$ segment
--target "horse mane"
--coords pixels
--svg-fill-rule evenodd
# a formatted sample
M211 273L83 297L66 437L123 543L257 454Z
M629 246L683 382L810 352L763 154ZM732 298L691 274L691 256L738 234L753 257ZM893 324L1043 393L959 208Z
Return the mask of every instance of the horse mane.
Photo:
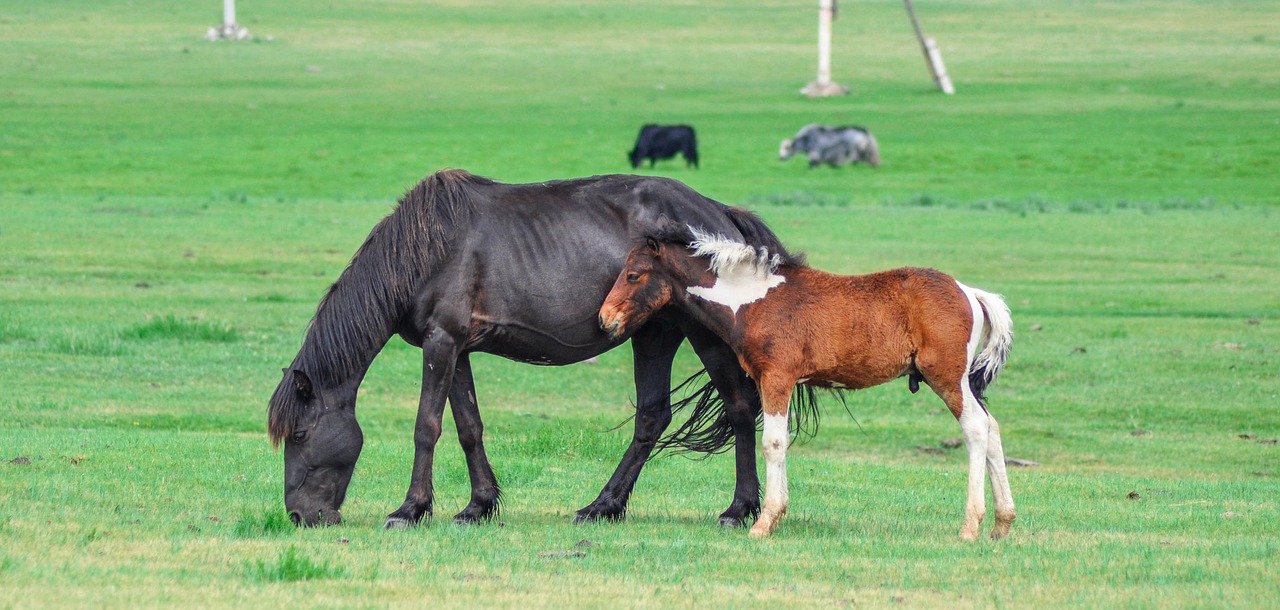
M694 257L709 257L710 271L718 276L727 274L742 266L750 266L750 272L757 275L775 272L782 262L782 256L776 253L771 256L767 247L756 248L741 242L727 238L722 235L705 233L693 227L689 227L694 238L688 245Z
M364 372L375 353L381 349L408 308L416 287L447 258L454 237L467 227L472 213L472 193L475 186L496 184L491 180L452 168L431 174L401 197L396 208L374 227L340 276L321 299L306 330L303 344L290 368L303 371L319 388L331 387ZM268 431L274 445L293 432L306 407L288 378L278 386L269 403Z
M772 273L782 266L798 267L807 265L803 254L789 252L770 231L767 238L754 234L754 243L741 241L719 234L711 233L690 225L677 225L673 223L666 223L646 236L660 243L676 245L691 250L694 257L708 258L710 271L719 276L732 272L740 266L749 266L752 273Z

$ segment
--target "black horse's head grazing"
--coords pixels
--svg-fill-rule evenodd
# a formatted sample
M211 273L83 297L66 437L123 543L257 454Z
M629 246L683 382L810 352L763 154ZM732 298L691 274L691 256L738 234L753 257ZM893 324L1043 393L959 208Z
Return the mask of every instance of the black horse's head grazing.
M284 443L285 481L285 507L295 525L331 525L342 522L340 512L353 471L362 449L363 435L355 416L355 384L330 388L318 388L306 373L297 369L284 369L284 377L271 400L273 407L269 425L273 444Z

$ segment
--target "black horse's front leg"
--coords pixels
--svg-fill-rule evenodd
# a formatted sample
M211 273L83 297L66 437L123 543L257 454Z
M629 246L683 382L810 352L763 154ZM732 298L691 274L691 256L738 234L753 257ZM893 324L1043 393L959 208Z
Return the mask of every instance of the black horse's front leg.
M402 528L418 523L424 515L430 517L432 513L433 495L433 485L432 481L434 450L441 433L443 411L453 377L458 355L454 340L446 332L435 330L423 343L424 367L419 408L414 432L415 454L410 484L404 502L401 507L389 515L384 527L388 529Z
M743 371L733 350L713 333L691 323L684 328L692 346L702 362L714 387L720 395L725 409L725 417L734 434L736 479L734 495L730 505L719 517L720 525L726 527L744 527L758 515L761 507L760 488L755 453L756 421L761 409L759 394L755 384Z
M633 439L616 470L599 495L591 504L577 511L574 522L579 523L602 520L619 521L625 519L628 499L644 465L671 420L670 387L672 362L684 335L672 324L659 320L652 320L643 326L631 339L634 358L634 371L637 399L637 409Z
M483 425L479 411L468 353L458 357L452 385L449 392L449 400L460 443L466 459L471 488L471 499L468 505L454 517L455 523L475 523L492 518L498 512L500 500L500 488L483 447Z

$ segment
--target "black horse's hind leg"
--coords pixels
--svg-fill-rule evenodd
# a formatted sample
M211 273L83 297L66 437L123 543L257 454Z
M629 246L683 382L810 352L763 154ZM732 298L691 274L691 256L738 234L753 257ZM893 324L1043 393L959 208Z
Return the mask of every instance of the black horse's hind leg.
M462 354L458 359L449 396L449 400L460 443L466 459L472 491L470 503L453 518L456 523L474 523L491 518L497 513L499 506L500 489L483 447L483 424L480 416L468 354Z
M384 527L388 529L404 527L418 523L424 515L432 515L433 493L432 475L435 446L440 436L443 411L453 377L458 355L455 341L446 333L436 328L423 340L423 379L418 413L414 432L415 454L410 484L404 502L401 507L389 515Z
M746 526L760 511L760 487L755 457L756 420L760 410L760 398L754 382L743 371L733 350L715 335L700 326L686 325L685 330L692 346L702 362L714 387L720 395L725 408L725 416L734 433L736 478L735 492L731 504L719 517L719 524L725 527Z
M625 518L628 499L644 465L672 418L670 398L671 369L674 357L684 335L672 324L654 319L641 328L631 339L634 358L634 369L637 397L637 407L633 440L611 478L594 501L578 511L574 519L575 524L603 519L619 522Z

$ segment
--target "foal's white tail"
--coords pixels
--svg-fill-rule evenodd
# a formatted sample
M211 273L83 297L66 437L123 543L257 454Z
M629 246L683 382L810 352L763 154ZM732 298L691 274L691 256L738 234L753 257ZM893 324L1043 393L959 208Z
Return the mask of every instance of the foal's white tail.
M1013 336L1011 315L1008 307L1002 297L996 294L966 286L981 306L984 321L983 348L974 359L969 369L969 384L976 398L982 400L986 388L995 378L1005 364L1011 348Z

